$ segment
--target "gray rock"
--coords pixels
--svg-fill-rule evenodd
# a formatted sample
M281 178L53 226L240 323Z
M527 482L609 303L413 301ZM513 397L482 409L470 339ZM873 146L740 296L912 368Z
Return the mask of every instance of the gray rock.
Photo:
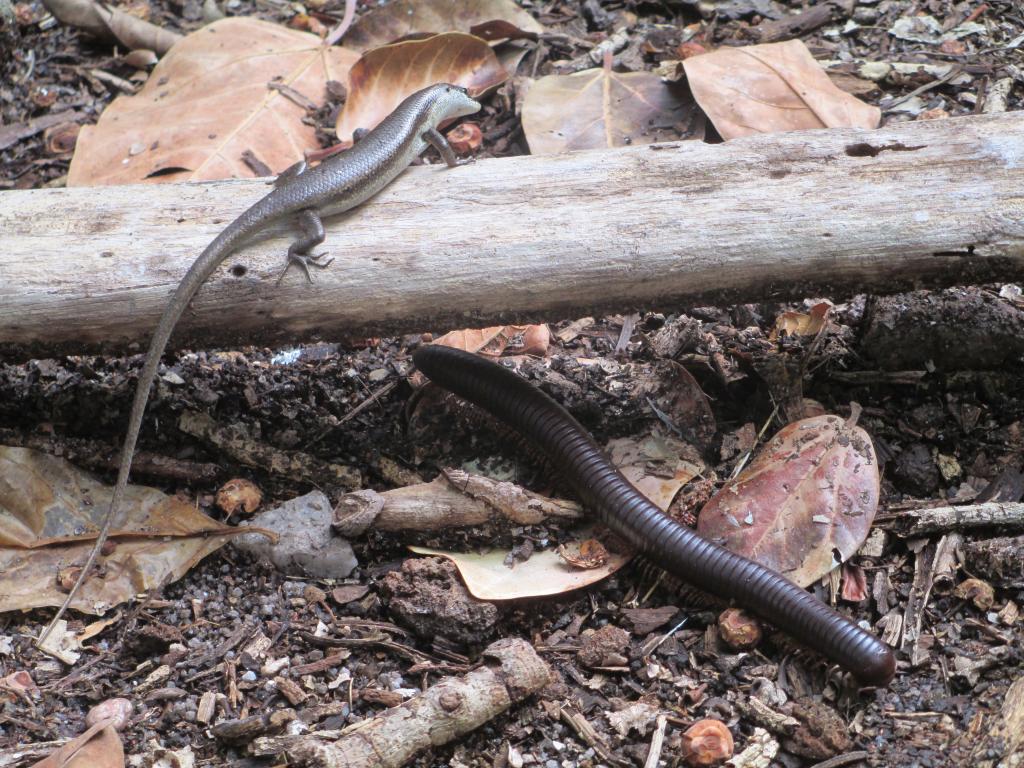
M265 528L278 534L279 539L275 544L261 534L243 534L234 539L235 546L269 561L281 571L290 574L323 578L344 578L354 570L358 562L348 541L334 535L331 530L332 504L322 492L314 491L304 496L298 497L257 515L243 525Z

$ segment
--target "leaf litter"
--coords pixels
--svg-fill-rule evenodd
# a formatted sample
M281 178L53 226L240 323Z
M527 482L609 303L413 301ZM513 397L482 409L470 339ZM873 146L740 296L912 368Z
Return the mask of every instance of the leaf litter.
M934 721L941 726L932 727L927 720L913 721L913 731L902 729L900 718L889 718L879 722L876 718L876 707L867 703L857 710L858 718L858 728L866 729L863 738L874 738L876 747L879 751L879 759L892 759L894 764L906 764L909 758L901 745L905 743L912 744L917 736L930 741L914 748L923 753L935 753L932 747L943 743L941 724L944 720L954 722L950 715L944 715ZM908 114L916 114L927 109L931 111L938 110L940 119L947 115L968 113L976 106L980 109L985 100L986 90L986 79L990 74L994 77L1000 76L1000 71L991 69L993 58L982 58L980 69L971 73L963 73L942 83L936 88L914 97L915 103L920 102L920 108L915 107L915 111ZM855 55L862 55L864 51L864 40L873 39L888 35L888 29L900 29L891 24L893 17L909 12L905 3L894 3L891 8L871 5L857 9L856 14L863 26L854 28L849 25L840 33L840 27L836 27L835 34L816 37L814 47L815 55L820 56L822 50L830 53L848 54L851 49ZM972 628L973 617L969 617L966 624L954 626L944 620L946 604L940 602L937 606L930 605L930 619L938 623L931 627L925 626L924 638L929 638L928 630L931 630L943 638L942 647L934 652L939 656L946 652L946 647L958 650L968 649L983 656L989 648L999 652L1000 648L997 638L1004 630L995 625L986 628L987 632L982 636L988 638L987 642L979 642L977 629ZM888 450L901 451L910 431L916 431L918 439L933 440L936 433L928 430L934 430L934 421L930 422L911 408L911 412L902 415L907 421L897 426L895 419L889 420L888 413L880 417L873 417L872 434L877 438L881 436L883 446ZM971 11L971 18L976 20L975 12L980 12L984 30L980 30L975 34L964 35L961 39L964 49L973 55L983 46L998 42L1011 51L1016 38L1024 39L1019 30L1014 30L1011 21L990 9L986 17L984 7L980 6ZM929 74L927 67L950 66L941 62L932 61L927 64L907 64L897 61L872 62L877 65L871 72L884 70L887 74L880 75L878 82L883 92L908 92L928 83ZM724 40L736 41L742 39L744 31L751 31L757 27L751 25L751 14L756 4L738 2L730 3L728 10L723 6L716 28L701 40L705 43L720 42ZM860 579L856 572L848 575L854 591L849 593L850 597L860 594L866 586L879 601L878 605L881 611L887 600L892 600L892 593L887 597L887 591L906 584L900 580L899 568L889 569L884 567L867 571L869 577L866 585L859 584ZM735 698L734 692L721 687L713 680L698 687L691 679L692 685L683 686L683 679L679 677L679 686L687 691L686 706L691 707L698 711L709 701L713 702L712 708L730 707L743 703ZM706 646L696 633L689 633L685 629L668 639L665 647L671 648L674 643L686 644L679 658L686 659L687 664L692 663L695 658L701 664L711 655L724 677L728 680L729 672L723 672L725 666L733 663L728 656L714 656L712 651L706 651ZM545 625L545 631L557 626L545 636L544 641L570 643L578 632L576 617L581 617L580 623L584 625L590 622L581 618L590 615L589 610L583 602L574 602L558 612L558 619L571 622L557 624ZM925 709L946 707L952 699L937 692L933 700L918 699L916 694L897 689L886 694L899 702L898 706L911 713L915 706ZM196 578L202 580L197 583L207 585L212 594L221 595L228 594L222 590L229 589L233 582L231 573L223 576L219 572L211 579L212 569L205 565L198 568ZM485 148L493 147L496 152L521 151L521 139L516 138L514 132L502 134L500 138L488 137L485 141ZM47 177L39 174L60 172L61 163L50 160L28 169L24 176L12 177L20 179L19 183L38 183L38 179ZM609 29L608 25L621 23L619 12L613 10L602 19L600 15L584 9L583 15L586 16L586 25L598 30ZM530 742L531 737L520 734L515 738L518 749L509 749L507 754L519 754L523 752L532 752L531 757L539 755L541 760L545 758L544 746L537 746L536 740ZM968 423L968 413L974 404L964 399L961 392L939 393L939 398L948 397L954 398L949 408L954 409L964 424ZM911 45L902 45L898 36L891 34L892 50L886 49L889 58L901 56L918 55L915 49L921 47L911 40ZM973 30L974 21L962 22L963 15L950 9L942 24L943 29L953 30L960 26ZM573 334L573 338L580 338L580 343L590 354L600 349L600 343L594 340L599 337L590 336L594 333L592 322L587 330L587 335L580 337L578 333ZM599 696L602 691L606 694L615 683L606 679L593 681L587 688L585 694ZM782 18L790 9L782 9L776 4L764 2L759 4L763 15L769 18ZM969 678L957 676L966 656L957 656L953 680L955 685L972 685L979 679L975 676L972 683ZM1007 601L1007 594L1001 590L997 597L998 605L1001 615L1010 616L1013 600ZM600 739L612 739L617 745L622 741L629 742L629 739L617 740L615 735L602 732L600 718L590 719L597 727L596 737ZM989 672L989 679L984 681L983 685L991 686L990 692L1000 691L1003 677ZM558 16L559 8L550 9L550 14L542 17L551 30L562 21ZM926 686L930 684L927 672L914 670L912 679L915 686L922 684ZM545 53L552 59L559 55L566 55L565 43L552 41L554 48ZM987 695L979 689L970 691L969 699L972 705L977 702L983 703ZM965 432L961 444L954 449L958 451L972 449L965 447L975 441L970 432ZM643 682L645 688L656 688L658 680L663 679L653 672L649 678L644 677ZM769 741L765 743L766 754L774 754L780 747L779 742L768 736ZM733 352L728 350L724 361L727 367L721 372L723 376L728 374L728 365L735 365L732 356ZM175 620L170 618L174 609L156 608L157 616ZM300 600L301 589L297 592L293 590L286 592L293 602L290 609L295 608L295 601ZM795 669L797 676L803 672L798 666L787 662L787 670L792 680ZM1017 445L1013 441L1014 430L1011 425L1006 429L1007 445ZM612 366L590 366L592 373L612 371ZM7 647L10 647L9 636L0 636L0 654L4 654L5 637ZM743 311L753 311L748 308L736 308L736 329L740 330L739 319ZM949 425L953 425L953 431L947 433L959 435L959 421L950 421L945 429L949 430ZM654 47L669 53L674 53L671 46L659 42ZM194 596L193 605L198 606L202 604L202 596L195 592L189 592ZM610 387L615 386L614 373L608 373L609 378L604 382ZM992 410L993 418L1003 421L1005 414ZM694 371L700 367L692 359L688 359L687 364ZM701 690L703 686L712 694L720 694L709 699ZM571 720L572 715L568 714L563 717L564 721L579 724L579 720ZM671 663L675 664L675 653L670 651L666 657ZM728 319L723 314L718 321L728 328ZM966 467L976 467L962 457L959 462ZM451 755L451 748L438 747L442 754ZM703 30L708 30L708 26L706 22L693 25ZM747 715L739 715L740 728L745 728L742 724L747 719ZM959 715L954 715L958 725L967 725ZM937 17L941 15L936 5L929 8ZM604 621L605 614L594 614L594 620ZM796 748L792 746L792 741L784 741L787 750ZM12 78L10 82L15 86L15 92L21 93L16 84L16 79ZM901 554L896 557L914 557L915 550L909 554ZM483 748L480 742L468 741L468 744ZM537 74L543 75L548 73L543 65ZM742 743L746 731L737 731ZM751 668L748 661L745 669L740 669L741 675ZM774 706L782 706L777 699L765 698L774 702ZM892 578L892 583L884 579L880 585L878 577ZM979 457L978 461L983 465L990 459ZM961 488L958 493L971 493L970 489ZM855 40L860 36L860 43L849 44L849 40ZM669 701L673 699L663 693L662 700ZM961 764L972 764L972 760L960 760ZM674 730L671 725L668 732L671 740ZM697 5L687 6L695 14ZM642 667L642 675L646 675L649 667ZM568 750L571 757L574 746L570 743ZM582 34L582 24L576 31L577 36ZM986 67L990 67L979 77L978 72ZM713 314L716 310L710 308L702 310ZM614 425L614 413L607 417ZM546 705L552 703L544 699L542 707L546 709ZM610 592L602 591L601 595L616 594L614 591ZM893 616L887 616L884 620L889 620L891 627ZM825 694L826 698L833 693L826 688ZM790 761L796 759L787 753L786 759ZM722 406L722 402L716 402L716 410ZM595 402L609 402L595 397ZM880 447L881 461L886 461ZM982 477L987 476L984 469L980 470ZM493 122L484 127L489 129L494 126ZM613 623L616 619L613 612L610 619ZM865 19L865 14L872 14L871 19ZM570 23L576 22L569 13ZM995 53L997 63L1001 53ZM596 390L588 390L594 397ZM779 689L787 687L783 681ZM956 705L950 712L958 712ZM876 558L883 557L880 550ZM568 45L577 46L577 42L572 42ZM538 614L543 616L543 610L539 609ZM189 728L182 720L182 727ZM626 743L627 747L639 746ZM927 59L928 53L924 52L923 56ZM82 120L81 115L73 119ZM860 718L860 714L866 714L865 718ZM880 406L885 407L885 403L881 401ZM891 487L886 493L892 494ZM770 16L766 11L774 11ZM955 450L946 446L945 450ZM977 485L977 477L972 481ZM754 742L750 740L750 745L754 747ZM914 752L914 760L919 752ZM28 133L30 137L38 134ZM990 452L998 450L991 447ZM869 49L868 53L877 53ZM568 668L573 669L569 661ZM933 702L936 707L929 707ZM7 180L8 185L14 181ZM555 720L559 717L556 711ZM575 40L583 40L580 36ZM954 749L958 748L954 741ZM947 756L947 752L943 752L943 756ZM29 139L28 144L35 140ZM904 119L902 114L898 119ZM702 384L707 384L702 378ZM560 757L566 757L564 752ZM1000 428L1007 426L1003 423ZM868 563L874 562L869 558ZM372 592L368 597L373 598ZM499 129L501 119L499 115ZM715 334L720 332L717 328ZM775 654L770 654L773 659Z

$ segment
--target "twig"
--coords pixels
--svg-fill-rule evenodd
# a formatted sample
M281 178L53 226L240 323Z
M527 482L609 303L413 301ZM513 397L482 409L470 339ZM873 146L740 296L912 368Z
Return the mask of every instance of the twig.
M665 715L659 715L656 720L656 727L652 736L651 743L645 763L643 768L658 768L667 724L667 719Z
M963 67L957 65L945 75L933 81L918 88L886 105L883 111L887 112L891 111L894 107L907 101L919 95L935 88L950 81L963 72Z
M856 751L842 755L838 755L810 766L810 768L838 768L866 760L868 756L868 752L864 751Z

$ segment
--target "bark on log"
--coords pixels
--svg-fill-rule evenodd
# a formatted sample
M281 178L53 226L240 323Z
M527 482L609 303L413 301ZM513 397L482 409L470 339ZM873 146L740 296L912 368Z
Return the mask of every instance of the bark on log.
M676 306L676 302L722 302L874 291L1020 277L1024 265L1024 112L900 124L876 131L849 129L761 135L713 146L695 142L484 161L457 169L414 167L363 208L329 221L325 248L336 260L309 285L297 269L275 288L292 227L280 226L229 259L194 301L173 344L288 343L318 335L378 335L404 330L434 330L542 317L553 319L624 308ZM0 192L0 355L57 354L121 348L146 341L174 286L202 249L230 220L269 189L258 181Z

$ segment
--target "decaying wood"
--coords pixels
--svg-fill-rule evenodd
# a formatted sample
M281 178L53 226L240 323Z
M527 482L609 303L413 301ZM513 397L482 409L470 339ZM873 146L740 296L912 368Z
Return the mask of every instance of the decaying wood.
M458 470L445 470L433 481L381 492L365 489L345 494L336 506L334 527L340 534L348 537L359 536L371 527L381 531L436 531L450 528L481 525L498 516L518 525L534 525L549 519L575 520L583 517L582 507L577 502L549 498L522 488L512 483L499 481Z
M293 764L321 768L399 768L422 749L446 743L475 729L547 685L551 672L529 643L516 637L492 643L483 654L491 662L460 677L446 677L417 697L344 730L338 740L328 744L311 737L291 746L288 752Z
M679 302L726 301L895 291L917 286L990 281L1024 274L1024 114L1008 113L899 124L874 131L845 129L753 136L714 146L696 142L491 160L460 168L412 168L366 206L331 220L324 249L336 259L310 286L296 269L276 288L292 227L283 225L230 259L196 297L175 344L287 343L316 335L365 335L483 325L519 318L558 318L645 307L674 307ZM0 354L11 357L125 348L146 341L173 288L204 246L235 216L268 190L260 180L210 183L38 190L3 192L0 207Z
M1024 677L1019 677L1008 689L1000 712L988 718L988 730L976 744L971 755L971 765L977 768L994 768L998 765L1008 768L1024 765Z
M988 579L1002 587L1017 589L1024 587L1024 536L1016 537L1001 537L967 543L964 547L965 570Z
M911 666L916 666L923 661L927 653L927 647L922 644L922 630L925 612L932 589L933 566L937 545L933 542L927 542L916 551L913 582L908 597L902 623L903 632L900 649L909 656Z
M305 453L279 450L257 439L241 424L221 425L208 415L186 410L179 418L178 428L183 432L206 441L215 446L233 460L243 465L254 467L294 480L347 488L359 487L362 483L360 471L350 466L327 462Z
M932 577L933 591L938 595L948 595L956 585L958 566L958 561L963 544L963 536L958 533L951 533L942 537L937 546L932 566Z
M876 518L875 525L886 529L893 530L900 536L906 538L915 538L932 533L988 526L1001 526L1024 527L1024 502L987 502L979 504L959 506L945 506L880 513Z

